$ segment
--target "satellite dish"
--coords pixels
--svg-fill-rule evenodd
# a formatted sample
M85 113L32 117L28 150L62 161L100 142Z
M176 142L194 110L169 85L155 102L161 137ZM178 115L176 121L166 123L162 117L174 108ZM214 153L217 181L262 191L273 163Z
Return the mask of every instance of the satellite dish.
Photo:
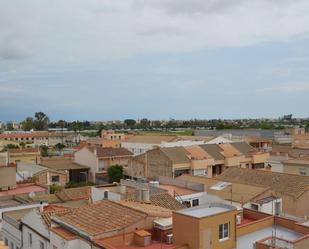
M29 194L29 198L33 198L37 195L33 192L30 192Z

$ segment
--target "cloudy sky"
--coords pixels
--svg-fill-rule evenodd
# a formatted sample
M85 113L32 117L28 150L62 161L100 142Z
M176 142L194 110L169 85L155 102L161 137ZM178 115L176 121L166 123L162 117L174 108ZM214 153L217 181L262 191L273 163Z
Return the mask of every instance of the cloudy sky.
M49 115L52 120L62 119L73 120L97 120L135 118L207 118L276 117L290 113L300 117L309 117L309 0L113 0L0 0L0 120L21 120L37 111L43 111Z

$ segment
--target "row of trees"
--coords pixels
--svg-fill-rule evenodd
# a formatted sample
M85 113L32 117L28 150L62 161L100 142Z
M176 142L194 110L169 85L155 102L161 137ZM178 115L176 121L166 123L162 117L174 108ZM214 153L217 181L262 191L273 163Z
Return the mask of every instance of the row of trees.
M242 129L249 128L272 129L282 129L288 126L298 125L304 127L309 128L309 119L278 119L274 120L268 119L252 119L230 120L217 119L207 120L196 119L186 120L179 120L171 119L167 121L157 120L151 120L144 118L140 120L130 119L125 119L124 121L114 122L100 122L78 121L72 121L60 120L55 122L51 122L46 114L42 112L36 112L33 117L28 117L21 123L23 130L46 130L49 128L65 128L72 131L94 130L109 129L142 129L146 130L157 129L170 129L185 128L194 129L198 128L217 129Z

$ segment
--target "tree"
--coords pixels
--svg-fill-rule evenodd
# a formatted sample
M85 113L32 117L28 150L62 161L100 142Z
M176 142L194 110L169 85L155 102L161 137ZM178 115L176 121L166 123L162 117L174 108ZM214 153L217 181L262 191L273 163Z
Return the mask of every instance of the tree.
M56 184L52 184L52 186L51 184L49 188L50 194L53 194L60 191L62 188L61 186Z
M35 126L34 121L32 117L28 117L23 121L21 122L22 128L23 130L28 131L35 128Z
M115 164L117 165L113 165L108 169L108 173L109 181L110 183L115 182L120 182L120 181L123 177L123 167L121 165Z
M134 127L135 123L136 125L136 121L133 119L126 119L125 121L124 119L124 123L127 124L125 125L131 128Z
M66 146L65 145L61 143L57 143L54 147L56 148L54 149L60 150L60 151L64 149Z
M27 145L23 142L21 142L20 141L19 146L24 149L26 146Z
M43 157L47 157L48 155L48 147L46 145L42 145L40 148L41 156Z
M12 144L8 144L4 147L7 149L17 149L20 147L18 145Z
M149 127L150 123L150 121L148 119L144 118L140 120L140 124L143 129L144 127L144 129Z
M36 112L35 115L34 125L36 130L47 130L49 122L49 118L48 117L45 113L41 112Z

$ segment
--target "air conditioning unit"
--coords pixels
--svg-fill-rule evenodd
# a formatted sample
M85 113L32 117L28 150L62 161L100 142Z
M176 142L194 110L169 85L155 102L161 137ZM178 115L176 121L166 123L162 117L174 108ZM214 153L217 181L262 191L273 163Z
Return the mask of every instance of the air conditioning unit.
M173 242L173 234L168 234L166 237L166 243L168 244L172 244Z
M241 216L239 215L237 215L236 218L236 224L239 225L241 224L242 220Z

